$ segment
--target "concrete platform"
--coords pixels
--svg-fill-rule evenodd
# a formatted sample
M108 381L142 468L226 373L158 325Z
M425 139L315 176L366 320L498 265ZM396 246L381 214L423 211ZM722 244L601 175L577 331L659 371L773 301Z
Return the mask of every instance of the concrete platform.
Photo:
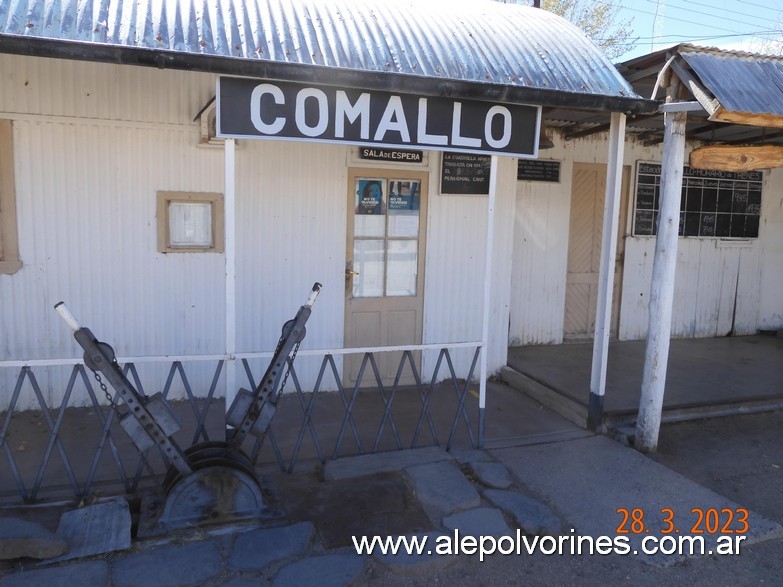
M770 410L783 408L783 337L759 334L755 336L700 339L675 339L671 343L665 393L663 420L667 422ZM508 367L502 371L504 380L570 420L583 426L586 420L592 357L592 342L509 348ZM646 341L610 342L604 412L608 426L621 426L635 421L639 405Z
M632 554L643 555L642 541L648 536L660 539L672 528L676 534L702 536L710 554L715 551L718 539L732 534L710 533L700 526L694 508L702 512L713 509L717 512L739 512L748 505L736 503L659 464L636 451L603 436L594 437L553 444L493 451L494 455L511 470L528 492L540 498L566 521L575 534L594 537L623 535L621 531L626 529ZM745 523L730 526L732 532L745 526L742 542L747 545L783 537L783 526L749 509ZM641 528L623 527L623 519L617 508L640 511ZM642 558L645 562L658 566L670 566L685 557L656 554ZM664 510L672 511L670 524L664 522ZM727 513L720 523L727 523Z
M524 545L541 543L542 550L575 536L606 540L626 536L629 556L608 558L605 553L588 557L589 542L580 541L585 555L568 554L551 558L559 569L575 557L590 565L621 565L627 578L647 577L653 585L665 580L679 584L693 584L692 577L713 564L717 545L728 540L747 546L778 542L783 533L780 523L753 511L747 501L732 501L637 452L601 435L573 440L498 449L485 453L469 451L474 463L494 462L507 468L515 484L511 490L493 490L461 475L472 468L459 469L438 450L420 449L414 464L387 456L404 470L378 473L378 459L374 454L355 458L351 468L353 476L334 481L300 478L295 489L293 476L282 492L290 514L283 526L264 528L249 526L197 530L179 533L167 539L137 544L132 548L98 560L0 567L0 586L39 584L65 585L73 582L122 586L172 585L309 584L315 581L325 585L407 585L405 577L428 584L443 581L449 567L461 577L477 555L468 553L452 554L431 550L436 538L466 536L524 537ZM704 534L705 554L650 554L643 548L645 537L665 537L664 509L674 511L676 528L684 535L691 535L695 521L692 508L719 512L748 510L747 529L739 534ZM351 536L418 536L429 535L431 545L419 555L356 554ZM503 558L504 576L518 581L537 557L521 554ZM643 511L644 528L622 535L619 508ZM423 516L426 497L438 494L439 518ZM476 494L468 500L456 499L451 491L457 480ZM726 583L739 584L738 577L748 578L743 569L723 577ZM571 584L582 575L578 573L561 582ZM551 584L542 576L532 575L540 584ZM452 479L441 471L450 466ZM466 580L450 579L457 584L467 584ZM676 565L688 557L688 565Z

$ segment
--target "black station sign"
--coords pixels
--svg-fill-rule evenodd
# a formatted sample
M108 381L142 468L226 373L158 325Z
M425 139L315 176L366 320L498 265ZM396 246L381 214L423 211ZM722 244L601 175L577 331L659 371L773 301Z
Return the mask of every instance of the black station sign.
M518 160L517 179L520 180L545 182L560 183L560 161L534 160Z
M424 159L423 157L424 153L420 150L388 149L367 147L363 147L358 150L360 158L366 160L372 160L398 162L411 163L422 163Z
M492 103L482 101L420 96L407 94L244 78L219 77L217 91L217 136L224 138L257 138L342 143L391 148L417 148L529 158L537 156L537 150L541 109L537 106Z
M491 157L483 155L444 152L442 156L441 175L441 194L459 194L482 195L489 194L489 186L491 163Z

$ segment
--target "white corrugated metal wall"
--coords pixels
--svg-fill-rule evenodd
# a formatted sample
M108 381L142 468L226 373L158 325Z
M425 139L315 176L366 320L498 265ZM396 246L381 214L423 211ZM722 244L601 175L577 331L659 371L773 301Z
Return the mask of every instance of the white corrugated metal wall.
M147 79L137 74L137 68L3 56L0 65L3 77L0 112L13 121L19 242L23 268L13 276L0 276L0 316L3 338L0 360L27 360L78 357L78 347L51 307L64 299L85 325L114 346L120 356L209 354L223 352L224 263L222 254L166 255L157 252L156 190L222 192L223 180L222 150L196 148L200 131L190 120L212 93L212 76L192 75L189 89L180 74L168 82L159 71L150 70ZM58 405L70 368L59 367L34 371L50 405ZM140 368L147 393L159 390L165 381L166 365L147 365ZM0 370L3 405L7 404L17 373L13 368ZM20 407L38 407L31 393L23 393ZM188 369L198 379L212 370L196 364ZM89 402L86 396L71 402L77 405Z
M80 350L51 307L64 299L84 325L115 347L119 356L222 354L225 350L225 272L222 254L160 254L157 249L156 191L224 192L224 160L222 148L197 146L200 127L191 120L214 93L214 75L0 55L0 116L14 120L16 184L22 270L12 276L0 275L0 361L78 357ZM351 147L273 141L241 141L237 153L237 351L246 352L272 351L284 320L291 318L317 279L325 285L309 325L305 348L342 348L343 337L346 182ZM426 261L424 342L435 343L480 340L487 198L438 195L439 156L430 154L430 200ZM505 364L514 199L514 162L501 158L496 227L490 372ZM49 405L58 405L70 368L35 369ZM144 364L140 368L147 394L161 389L169 365ZM206 393L215 364L186 366L190 378L204 381L195 393ZM0 405L7 405L18 370L0 368ZM303 357L297 365L305 380L313 375L320 360ZM424 372L433 367L435 353L425 353ZM19 407L38 407L28 392ZM466 376L469 360L458 366L458 376ZM87 404L86 396L69 405Z
M346 147L279 141L240 141L236 162L237 192L237 352L274 351L284 321L292 318L309 293L314 282L321 282L324 286L307 326L308 335L301 348L318 349L342 348L343 338L345 238L347 195ZM296 370L302 376L303 384L311 383L322 358L299 357ZM257 377L261 376L266 365L265 360L252 360L251 365ZM237 381L247 385L243 372Z
M427 265L425 282L424 343L475 341L481 340L483 292L487 227L487 196L441 195L437 193L439 178L438 173L439 157L433 157L430 191L436 194L429 199L429 222L427 242ZM500 157L494 232L494 250L492 270L492 301L490 319L490 338L489 373L493 372L505 365L508 327L513 236L516 159ZM473 350L453 351L453 356L469 362L473 356ZM425 353L424 370L432 368L437 356L436 352Z
M783 282L783 248L781 244L781 207L783 203L783 170L765 171L759 238L745 241L689 238L679 239L672 331L674 337L700 337L723 336L732 331L736 334L754 334L758 329L783 328L783 298L779 295ZM560 184L520 181L517 188L517 214L514 249L510 345L557 344L563 342L563 328L572 167L573 162L606 163L605 134L592 137L565 142L555 136L555 148L541 152L541 158L562 161ZM646 338L654 238L626 236L619 334L621 341ZM629 215L621 221L621 236L630 234L635 180L635 162L640 161L661 161L661 147L645 147L627 137L624 162L631 170Z
M760 260L761 268L761 281L759 289L760 304L759 309L759 328L766 330L783 329L783 170L777 170L769 174L762 200L762 222L759 228L763 235L763 243Z

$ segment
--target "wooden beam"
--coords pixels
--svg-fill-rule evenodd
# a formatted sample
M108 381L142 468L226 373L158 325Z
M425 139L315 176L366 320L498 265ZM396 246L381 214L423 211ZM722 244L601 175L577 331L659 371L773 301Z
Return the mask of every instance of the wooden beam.
M705 112L704 108L699 101L684 101L678 102L667 103L660 106L659 111L664 113L667 112Z
M714 122L710 122L709 124L703 125L689 129L686 134L686 138L699 138L696 135L709 132L714 133L717 129L718 125ZM698 139L701 140L716 140L713 138L709 139Z
M761 142L769 141L783 137L783 130L772 132L768 132L767 127L754 127L743 125L745 131L757 133L751 136L735 139L719 139L714 133L722 128L729 131L738 127L726 123L710 122L709 124L696 127L689 129L686 134L686 138L707 142L712 141L716 141L724 144L737 145L748 145ZM698 136L710 132L713 136Z
M653 80L660 70L660 65L656 64L656 65L640 70L631 70L626 68L625 67L621 73L628 83L633 83L641 79L651 77Z
M756 136L743 139L744 140L738 140L724 141L728 144L740 145L741 144L748 145L761 142L770 141L783 137L783 131L770 132L766 132L766 128L761 128L762 132Z
M728 110L721 106L709 117L709 120L723 122L765 127L783 128L783 116L763 113L758 114L734 111Z
M603 123L590 128L569 132L567 128L563 138L566 140L571 140L588 136L602 132L608 131L611 127L611 123ZM631 124L637 122L655 118L661 115L658 112L653 114L649 114L634 116L630 117Z
M641 132L634 135L636 139L644 144L648 141L653 140L662 140L662 136L663 130L648 130L650 131Z
M571 140L588 136L609 130L611 124L608 123L604 124L600 124L596 126L581 130L572 132L565 135L564 138L566 140Z
M720 107L718 100L713 97L679 60L673 61L671 66L673 70L682 82L710 115L714 115L718 111Z
M700 169L717 169L729 171L748 171L783 167L783 146L767 145L745 146L723 145L711 145L697 148L690 153L689 167Z

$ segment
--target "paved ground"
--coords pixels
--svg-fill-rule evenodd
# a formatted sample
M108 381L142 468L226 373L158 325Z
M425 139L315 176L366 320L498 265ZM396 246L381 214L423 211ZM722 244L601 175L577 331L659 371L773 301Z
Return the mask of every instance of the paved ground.
M694 412L713 413L748 410L760 404L770 404L780 409L783 405L783 336L759 335L751 336L698 339L672 339L670 349L664 403L664 417L668 414L673 417ZM508 364L512 369L528 378L517 383L512 381L514 373L508 373L508 381L522 389L531 387L537 398L552 406L584 419L588 400L593 342L509 348ZM604 412L608 418L632 420L638 410L644 363L645 341L612 341L609 346Z
M5 565L0 585L233 585L278 584L361 585L504 584L657 585L667 583L701 585L779 584L783 568L783 541L779 524L783 522L783 453L783 411L664 426L659 453L650 459L607 437L591 437L497 449L485 452L457 451L453 456L435 448L335 461L325 468L277 478L276 489L289 515L278 528L248 528L219 535L185 532L160 542L137 543L130 551L37 568L30 560ZM683 508L744 507L754 512L750 520L753 544L743 545L740 556L696 556L670 562L629 555L491 555L481 562L478 556L383 557L355 555L346 543L348 535L359 530L387 536L410 532L475 533L490 535L514 534L521 526L529 536L558 533L552 524L559 523L559 533L614 533L619 522L614 508L653 508L670 506L680 514Z
M480 563L477 557L462 557L454 566L428 578L400 578L386 569L375 568L358 583L362 585L428 585L432 584L481 585L553 585L557 584L658 586L662 584L705 585L779 585L783 570L783 539L776 538L743 548L740 556L715 556L691 557L667 567L652 566L634 556L563 556L553 555L493 556ZM653 459L674 471L765 516L772 521L783 524L783 411L664 425L659 450ZM574 499L579 500L578 484L573 486Z

